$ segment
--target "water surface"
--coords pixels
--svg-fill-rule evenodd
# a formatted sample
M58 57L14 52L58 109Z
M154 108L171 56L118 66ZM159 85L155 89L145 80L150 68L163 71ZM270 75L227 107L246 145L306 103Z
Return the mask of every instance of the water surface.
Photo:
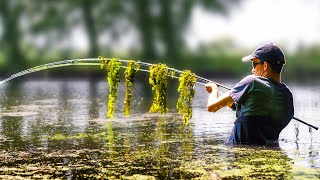
M207 113L206 108L207 94L201 85L197 86L196 93L193 103L193 117L187 126L183 123L175 108L175 104L178 98L176 81L170 82L169 87L168 100L169 114L161 115L148 113L152 100L151 88L148 84L136 83L131 109L132 115L128 117L123 116L124 84L120 84L115 110L115 119L107 119L107 112L108 84L104 81L97 82L82 80L41 80L39 81L26 81L19 83L7 83L0 86L0 178L63 178L74 179L78 178L139 179L186 179L197 178L201 179L238 178L313 179L320 179L320 133L292 120L280 135L278 147L235 146L228 144L228 139L235 117L235 113L227 108L220 110L216 113ZM310 85L298 86L294 84L289 84L294 96L295 116L316 126L320 125L318 114L320 98L319 85ZM236 82L224 80L218 81L230 87Z

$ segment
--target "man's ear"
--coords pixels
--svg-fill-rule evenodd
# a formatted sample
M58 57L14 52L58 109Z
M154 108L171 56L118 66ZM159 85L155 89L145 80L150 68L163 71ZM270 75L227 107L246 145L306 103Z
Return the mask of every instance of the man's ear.
M263 65L264 67L264 71L266 71L270 68L270 64L265 61L264 61Z

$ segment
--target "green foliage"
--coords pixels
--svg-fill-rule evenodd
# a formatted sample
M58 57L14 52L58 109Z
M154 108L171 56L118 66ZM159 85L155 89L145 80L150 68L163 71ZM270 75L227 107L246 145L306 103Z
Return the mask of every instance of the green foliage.
M132 93L131 93L134 83L134 79L140 67L140 65L139 63L132 60L129 60L128 63L127 68L124 73L125 74L125 78L126 92L124 103L124 112L125 116L129 116L130 114L130 101L132 98Z
M181 114L183 115L182 120L187 124L188 124L188 120L192 117L192 100L194 96L195 93L194 86L197 80L196 75L189 70L182 71L184 72L180 74L179 80L179 84L178 91L180 95L179 96L178 101L176 105L177 109L179 110L179 114Z
M117 96L117 88L120 82L120 67L121 63L118 59L114 58L113 58L109 61L102 61L104 62L102 63L106 63L107 78L109 86L110 86L110 92L108 100L108 112L107 116L111 118L112 118L115 116L113 115L114 111L114 106ZM103 68L104 64L102 65L102 66Z
M151 107L149 111L152 112L158 112L161 114L165 113L168 111L166 101L167 80L167 77L169 74L168 66L164 64L158 64L150 66L150 73L149 82L152 86L153 98L153 102Z
M295 79L301 81L305 83L310 80L315 79L319 79L320 77L319 68L320 70L320 60L319 62L320 54L319 50L320 46L318 45L313 45L315 46L307 47L301 47L299 50L292 54L286 54L286 63L283 69L283 75L284 73L283 79L286 80L290 78L291 79Z
M161 114L166 113L168 110L166 101L167 81L168 76L175 77L175 70L169 67L165 64L156 64L150 66L150 73L149 82L152 86L153 97L153 101L149 111L152 112L157 112ZM180 74L178 91L180 95L176 106L182 116L183 121L188 125L188 121L192 116L192 100L196 91L193 88L197 80L196 75L189 70L185 70ZM108 117L113 117L114 109L114 104L116 100L117 94L117 88L120 81L119 76L121 62L117 59L110 59L99 57L102 61L101 66L102 69L105 65L106 66L108 82L110 86L110 91L108 103ZM140 67L140 63L129 59L126 69L124 73L125 77L126 93L124 103L124 113L127 118L130 114L130 102L132 98L132 89L134 85L134 79Z

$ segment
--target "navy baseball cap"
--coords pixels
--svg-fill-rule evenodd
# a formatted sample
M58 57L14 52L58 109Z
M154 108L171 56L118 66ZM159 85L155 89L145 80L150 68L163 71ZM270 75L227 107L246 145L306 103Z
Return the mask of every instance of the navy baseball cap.
M285 58L284 54L280 48L280 47L276 45L273 43L267 43L260 46L250 55L243 57L241 61L246 62L250 61L255 58L259 58L263 63L265 61L271 64L281 65L285 64Z

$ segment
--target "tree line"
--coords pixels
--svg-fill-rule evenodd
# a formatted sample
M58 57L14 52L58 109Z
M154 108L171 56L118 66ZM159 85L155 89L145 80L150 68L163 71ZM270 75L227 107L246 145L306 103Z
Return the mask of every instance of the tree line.
M165 0L98 0L50 1L52 0L26 0L22 1L16 0L0 0L0 12L2 32L0 40L1 54L5 65L9 71L13 71L17 70L19 66L25 66L28 64L30 51L35 51L36 59L41 57L57 46L62 46L60 50L66 54L71 54L72 50L65 41L73 30L77 27L83 28L88 41L89 46L85 56L90 57L95 57L99 56L103 49L109 47L101 43L103 33L109 32L112 38L109 43L115 42L124 34L131 29L134 29L138 35L137 45L140 49L137 54L143 59L152 59L165 58L178 64L181 59L181 51L184 47L183 31L188 24L194 8L201 6L211 11L222 13L227 13L230 6L239 0L229 0L225 1L215 0L181 0L177 1ZM40 41L38 45L33 42Z
M201 46L195 50L191 50L185 45L184 32L190 21L194 10L199 7L205 10L226 15L232 11L232 7L238 6L241 2L240 0L179 0L175 1L169 0L78 0L71 1L33 0L0 0L0 63L1 75L13 73L37 65L59 60L103 56L113 56L121 58L147 61L152 63L161 62L179 69L190 69L199 74L229 76L247 73L249 67L239 60L243 55L252 52L235 46L228 39ZM316 45L311 47L300 47L298 52L286 53L288 61L285 72L290 77L320 77L318 70L320 68L318 46ZM119 47L116 52L113 48L128 32L134 32L137 38L132 46L125 53ZM88 49L75 49L74 42L70 38L76 29L81 29L87 39Z

